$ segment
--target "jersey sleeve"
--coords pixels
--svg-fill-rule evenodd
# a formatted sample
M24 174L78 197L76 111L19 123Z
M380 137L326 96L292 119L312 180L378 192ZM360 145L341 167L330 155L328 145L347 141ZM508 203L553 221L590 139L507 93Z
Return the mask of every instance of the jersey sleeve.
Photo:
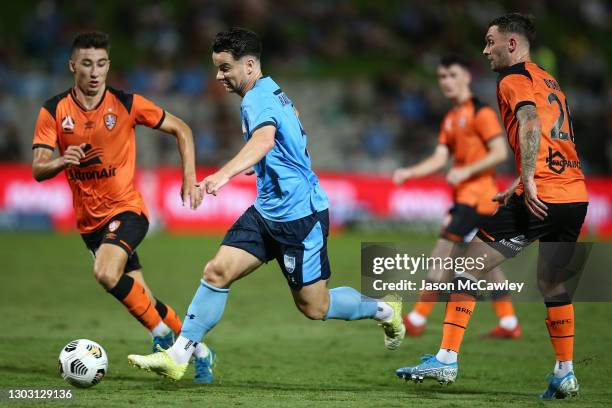
M502 133L501 126L498 119L497 114L494 109L489 106L485 106L478 111L475 117L475 128L477 133L485 143L489 141Z
M450 141L449 138L448 132L446 130L448 126L448 122L449 120L450 119L446 118L441 122L440 127L438 139L438 144L444 145L448 145Z
M57 133L55 120L46 108L41 108L36 122L33 140L33 149L41 147L54 150L57 144Z
M246 100L243 106L243 110L247 120L250 136L259 128L270 125L278 128L279 113L274 100L270 98L265 98L260 100Z
M499 85L499 97L511 108L514 115L520 107L527 105L535 105L535 98L533 90L533 86L531 78L525 75L519 74L514 74L506 76L502 79Z
M133 105L133 111L135 123L139 125L143 125L155 129L159 128L162 124L165 118L166 113L162 108L146 98L138 94L134 94Z

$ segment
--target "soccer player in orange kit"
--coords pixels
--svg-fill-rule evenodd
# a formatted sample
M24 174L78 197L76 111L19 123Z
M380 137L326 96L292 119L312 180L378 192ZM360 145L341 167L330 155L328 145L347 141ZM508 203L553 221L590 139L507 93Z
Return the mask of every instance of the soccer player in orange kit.
M484 273L515 255L534 241L539 240L538 278L540 278L540 262L549 259L561 264L571 255L587 213L588 197L580 160L577 154L569 107L565 94L556 79L530 60L530 47L535 37L535 28L531 18L518 13L512 13L497 18L490 22L485 38L486 44L483 53L490 61L491 69L499 73L497 95L501 116L514 154L519 176L510 188L501 195L504 204L494 216L482 225L478 234L467 248L465 256L486 256L485 268L481 270L474 269L457 277L456 282L477 279ZM553 276L538 282L547 308L546 324L556 357L556 361L546 391L539 396L544 400L559 399L578 395L579 385L573 370L574 310L571 297L562 284ZM402 367L395 372L398 377L418 381L431 377L444 385L455 381L458 371L457 358L465 330L474 310L476 299L469 291L458 291L452 294L446 308L442 340L438 354L425 356L422 363L413 367Z
M183 170L182 200L195 210L200 204L203 196L196 184L194 144L191 129L181 120L140 95L128 93L108 87L105 83L110 66L108 36L103 33L92 32L79 34L73 41L69 66L75 83L70 89L47 100L40 110L36 124L33 143L33 176L38 181L49 179L64 171L73 194L73 201L78 227L85 244L94 256L94 273L96 280L126 308L153 336L153 349L171 347L176 333L181 332L181 321L171 307L154 297L145 282L136 249L147 233L149 223L147 211L142 195L136 190L134 177L136 156L135 125L143 125L176 136L182 160ZM196 355L196 382L211 382L214 353L202 344ZM52 158L56 147L60 156Z
M496 165L504 161L508 155L502 129L495 110L474 97L470 87L471 77L467 62L459 56L449 55L442 58L437 69L439 86L444 96L454 104L441 122L438 146L432 155L419 163L412 166L395 170L393 178L395 183L400 184L412 178L429 175L442 170L452 156L454 164L447 176L448 182L454 186L453 195L454 201L431 256L444 258L459 253L463 243L470 240L480 225L497 210L496 199L498 192L494 177ZM495 291L492 295L493 307L499 319L498 325L488 333L488 337L516 339L520 337L521 331L508 291ZM427 319L436 304L438 293L434 291L423 291L411 312L403 317L407 335L419 336L424 332ZM446 282L452 280L451 271L432 268L426 273L428 282ZM494 268L487 276L490 281L502 282L506 279L500 268Z

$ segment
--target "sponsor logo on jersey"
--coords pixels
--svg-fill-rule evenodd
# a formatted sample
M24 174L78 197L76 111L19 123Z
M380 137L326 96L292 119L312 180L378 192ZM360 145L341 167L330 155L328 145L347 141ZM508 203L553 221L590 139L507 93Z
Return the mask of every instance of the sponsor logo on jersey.
M116 176L116 168L111 166L99 170L83 171L71 170L68 173L68 180L79 180L81 181L102 179Z
M580 161L576 160L567 160L563 154L558 151L554 151L549 146L548 151L548 156L546 159L546 163L549 169L557 174L560 174L564 172L566 168L576 168L581 169L581 165Z
M75 126L75 122L73 118L71 116L67 115L62 119L62 123L61 123L63 131L69 133L73 132Z

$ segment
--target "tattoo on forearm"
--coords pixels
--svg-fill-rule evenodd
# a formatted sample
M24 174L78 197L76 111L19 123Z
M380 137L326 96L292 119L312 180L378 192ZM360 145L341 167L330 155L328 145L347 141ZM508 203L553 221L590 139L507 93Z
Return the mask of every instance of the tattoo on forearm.
M541 127L535 106L531 105L525 105L518 110L516 114L519 125L519 139L521 155L521 171L523 177L530 177L534 175L536 167L536 163L539 149L541 132Z

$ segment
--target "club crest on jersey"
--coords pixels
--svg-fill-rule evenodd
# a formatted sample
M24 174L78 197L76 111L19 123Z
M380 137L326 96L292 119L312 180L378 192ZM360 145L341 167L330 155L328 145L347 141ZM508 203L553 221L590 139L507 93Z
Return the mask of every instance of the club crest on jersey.
M463 117L460 117L459 121L459 125L461 128L465 128L466 124L466 118L462 116Z
M295 261L296 261L295 257L287 256L289 255L284 255L284 264L286 271L290 274L294 272L295 268Z
M110 223L108 228L110 232L113 232L117 230L121 224L121 221L117 220L115 220Z
M67 115L62 120L62 129L65 131L73 131L75 124L74 120L71 116Z
M117 115L116 115L112 113L107 113L109 114L104 115L104 123L107 129L110 131L114 128L117 122Z

